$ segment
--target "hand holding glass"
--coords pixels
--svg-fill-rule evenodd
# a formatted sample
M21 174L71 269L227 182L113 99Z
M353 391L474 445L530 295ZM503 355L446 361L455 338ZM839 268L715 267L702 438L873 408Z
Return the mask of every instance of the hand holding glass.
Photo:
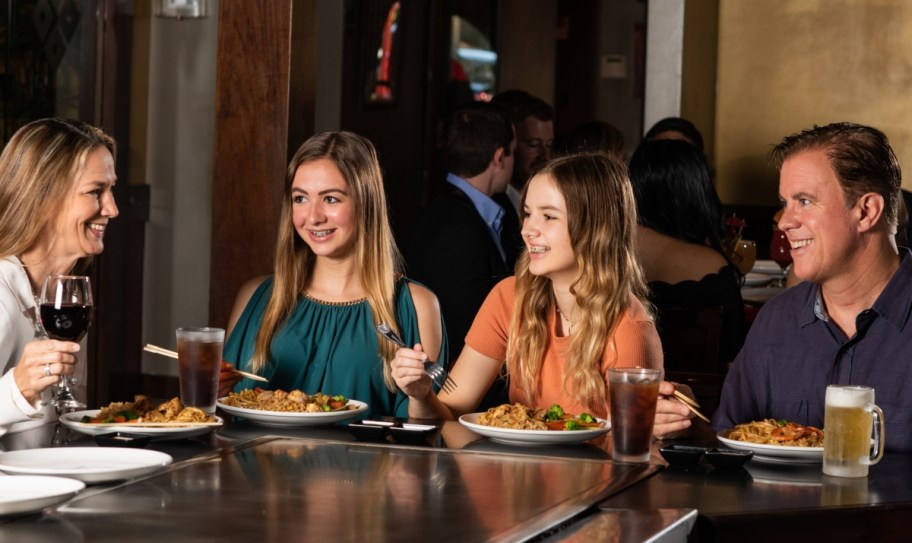
M868 387L844 385L829 385L826 391L825 401L823 474L844 477L867 477L869 466L875 464L882 458L884 448L884 418L882 410L874 404L874 389ZM872 444L872 426L874 433Z
M93 317L93 303L89 278L85 276L52 275L47 277L42 287L39 302L39 309L42 326L50 338L65 341L80 342L87 331ZM59 410L84 408L85 404L76 400L73 395L68 378L62 375L56 387L56 392L53 403Z

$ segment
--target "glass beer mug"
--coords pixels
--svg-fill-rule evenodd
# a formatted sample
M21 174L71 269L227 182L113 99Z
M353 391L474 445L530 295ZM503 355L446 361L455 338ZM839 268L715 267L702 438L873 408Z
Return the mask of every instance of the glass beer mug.
M884 418L882 410L874 404L875 392L871 387L844 385L828 385L826 392L825 405L823 474L842 477L867 477L869 466L875 464L882 458L884 449Z

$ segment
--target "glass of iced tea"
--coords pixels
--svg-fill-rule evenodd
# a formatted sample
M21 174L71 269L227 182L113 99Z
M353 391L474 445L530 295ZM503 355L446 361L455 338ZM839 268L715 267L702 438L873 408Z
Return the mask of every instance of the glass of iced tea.
M180 381L180 400L184 405L197 408L208 414L215 413L218 388L218 383L225 333L224 329L204 327L205 328L178 328L176 332Z
M658 388L663 374L660 370L644 368L611 368L609 372L609 387L612 443L612 460L629 463L649 462L653 429L658 397Z
M842 477L867 477L870 465L875 464L882 458L884 447L884 419L882 410L874 404L874 389L862 386L842 385L828 385L825 400L823 474Z

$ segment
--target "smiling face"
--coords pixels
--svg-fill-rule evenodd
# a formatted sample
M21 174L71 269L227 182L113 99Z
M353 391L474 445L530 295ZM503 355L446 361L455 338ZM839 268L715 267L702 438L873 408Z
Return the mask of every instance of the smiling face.
M317 257L344 258L352 256L357 236L357 224L353 199L345 180L333 162L327 159L319 159L300 165L296 171L291 188L292 208L292 220L296 231Z
M785 232L790 242L794 273L801 279L820 283L843 276L857 265L854 258L859 236L857 225L858 214L855 206L847 208L843 191L824 150L810 150L794 155L783 163L780 172L779 196L784 202L783 214L778 223L779 228Z
M529 256L529 270L530 274L547 277L553 281L572 281L577 272L577 265L569 234L566 201L549 174L538 174L529 181L523 208L523 217L522 234Z
M84 170L77 178L53 224L53 231L51 235L53 251L62 260L70 260L74 262L80 258L100 254L104 248L103 237L109 221L119 214L112 191L116 178L113 156L105 147L98 147L88 155Z

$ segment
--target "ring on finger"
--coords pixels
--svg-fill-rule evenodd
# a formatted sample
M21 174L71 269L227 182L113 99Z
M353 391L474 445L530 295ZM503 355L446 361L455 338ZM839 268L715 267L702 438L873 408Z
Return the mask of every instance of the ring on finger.
M51 367L50 363L46 363L44 367L44 376L49 378L52 374L51 373Z

